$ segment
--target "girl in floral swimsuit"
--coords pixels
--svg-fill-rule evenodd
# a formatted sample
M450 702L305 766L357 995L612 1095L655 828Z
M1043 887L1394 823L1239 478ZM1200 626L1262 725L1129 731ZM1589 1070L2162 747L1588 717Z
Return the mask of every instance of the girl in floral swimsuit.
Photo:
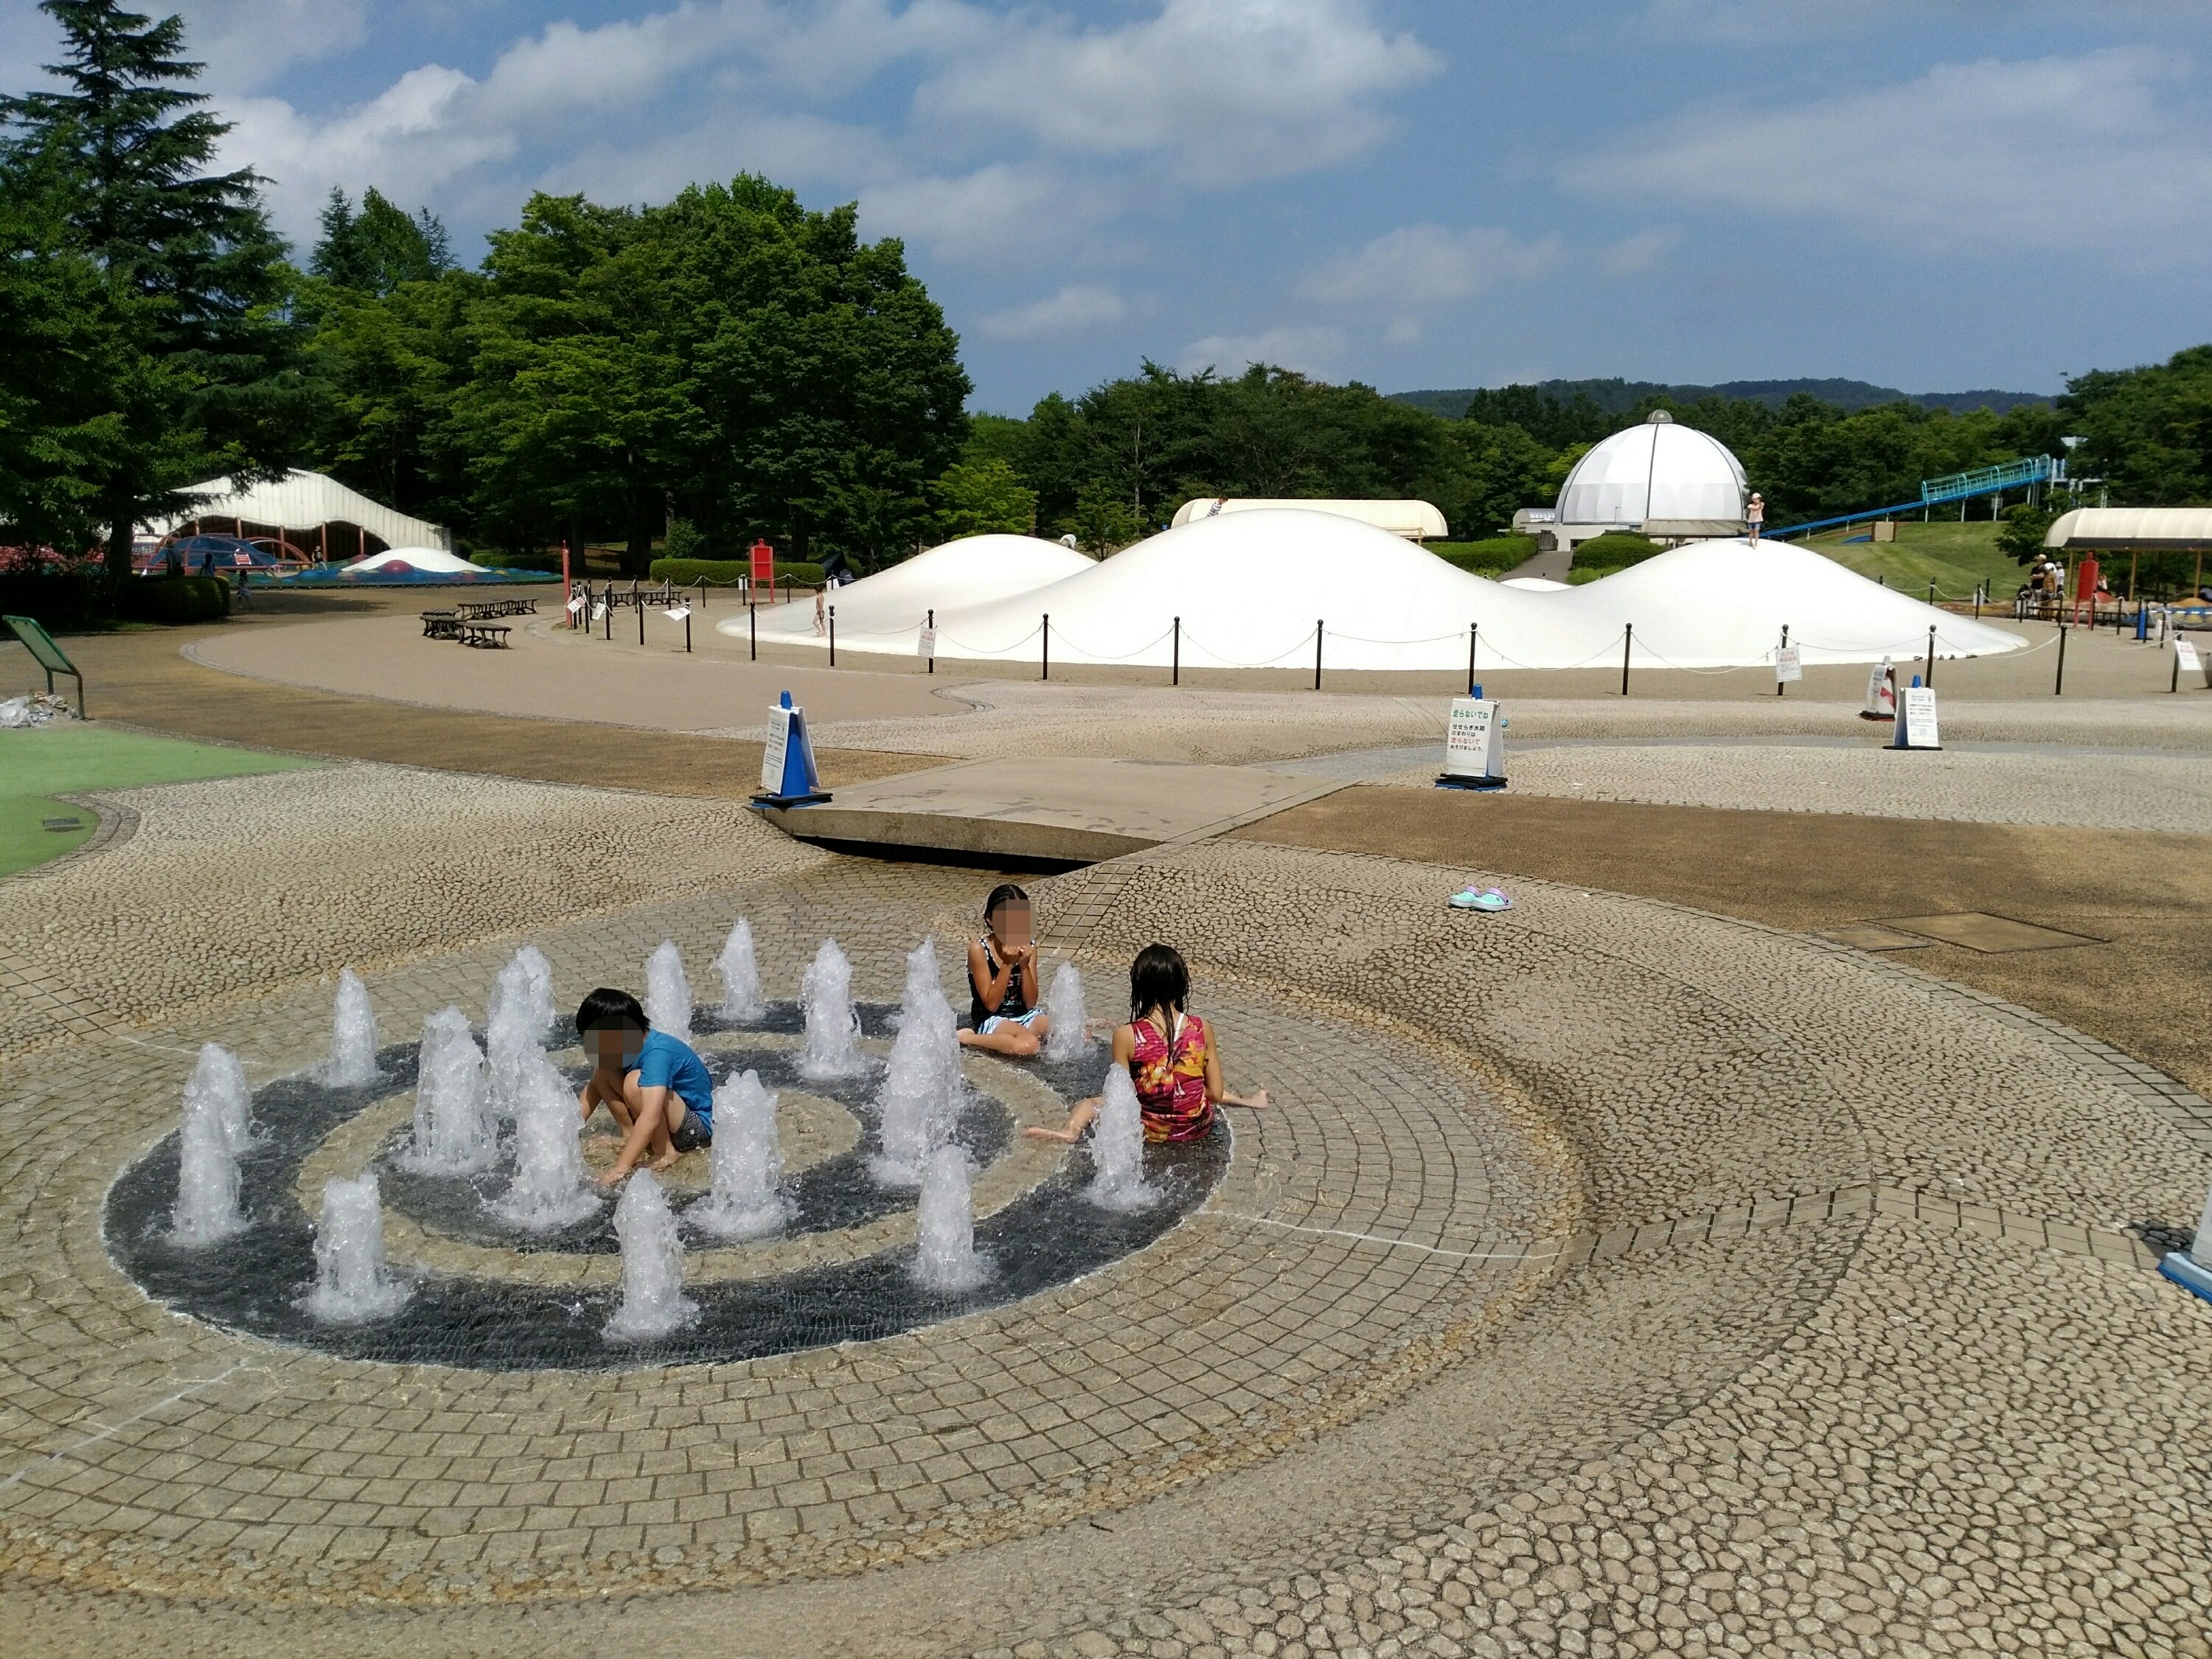
M1212 1130L1217 1104L1261 1109L1270 1104L1265 1089L1241 1097L1226 1090L1218 1046L1206 1021L1187 1012L1189 972L1173 948L1155 943L1139 952L1131 968L1131 1020L1113 1033L1113 1060L1128 1068L1138 1098L1147 1141L1185 1141L1201 1138ZM1076 1103L1062 1128L1029 1127L1024 1133L1031 1137L1071 1142L1079 1139L1097 1115L1099 1100L1095 1097Z

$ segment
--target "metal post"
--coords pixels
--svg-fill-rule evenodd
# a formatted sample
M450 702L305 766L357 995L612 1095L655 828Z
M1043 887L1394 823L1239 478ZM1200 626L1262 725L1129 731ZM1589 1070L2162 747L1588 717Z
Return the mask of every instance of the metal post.
M1476 694L1477 677L1476 661L1479 624L1470 624L1468 665L1468 695L1471 698Z
M757 660L757 604L750 598L750 587L748 591L749 660Z
M1789 625L1785 624L1782 627L1781 641L1781 648L1786 650L1788 646ZM1778 674L1776 692L1778 698L1784 695L1787 683L1781 679Z
M2169 688L2170 693L2178 693L2179 684L2179 659L2178 649L2173 653L2172 671Z
M827 606L828 617L829 665L833 669L836 665L836 608L834 605Z
M2063 695L2063 684L2067 631L2067 625L2063 615L2060 620L2054 693L2055 696Z
M1042 622L1041 679L1046 681L1049 680L1049 613L1043 613Z
M1985 592L1985 586L1978 584L1974 595L1974 618L1978 623L1980 619Z
M934 672L934 650L933 642L933 650L927 660L926 672L932 676ZM934 629L934 616L933 608L929 608L927 612L928 627L933 635Z
M685 636L685 653L690 655L692 651L691 628L691 617L688 608L684 617Z
M1929 640L1925 670L1923 684L1932 689L1933 680L1933 667L1936 658L1936 628L1931 625L1929 630Z
M1324 630L1324 619L1316 619L1316 656L1314 688L1317 692L1322 687L1322 644Z
M1171 661L1171 686L1179 686L1180 659L1180 615L1173 618L1173 639Z
M603 619L605 626L604 640L610 643L611 639L612 596L613 590L611 581L605 589L603 603L604 610Z
M1621 695L1626 698L1629 694L1629 685L1631 655L1632 646L1632 623L1625 625L1621 687Z
M641 647L647 643L646 634L645 607L634 583L632 597L637 617L640 644Z
M1929 584L1927 603L1932 605L1936 603L1936 582L1931 579Z

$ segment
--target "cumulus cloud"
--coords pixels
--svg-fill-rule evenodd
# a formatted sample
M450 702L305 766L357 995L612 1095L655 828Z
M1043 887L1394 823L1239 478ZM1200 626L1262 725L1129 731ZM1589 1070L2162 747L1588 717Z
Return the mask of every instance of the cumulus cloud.
M1526 243L1503 228L1479 227L1455 233L1433 224L1419 224L1392 231L1370 241L1357 252L1326 264L1306 278L1300 290L1308 298L1333 303L1379 303L1406 313L1430 309L1474 298L1500 280L1532 278L1550 268L1560 257L1560 240L1556 235Z
M980 120L1026 132L1057 149L1097 155L1162 154L1183 179L1218 185L1286 174L1340 161L1370 149L1389 129L1375 101L1437 73L1441 60L1410 34L1387 33L1376 24L1369 0L1163 0L1157 15L1111 28L1079 29L1063 15L1018 14L1006 21L988 50L950 62L920 89L917 108L942 120Z
M1062 337L1095 331L1124 319L1130 313L1127 303L1112 288L1085 283L1063 286L1054 294L1026 305L1010 308L983 318L978 331L988 338L1019 342Z
M1327 374L1342 357L1346 342L1341 331L1328 326L1288 325L1251 335L1212 335L1193 342L1178 355L1178 365L1188 373L1212 368L1229 374L1239 374L1251 365L1263 363L1292 369L1317 377Z
M1870 234L1902 234L1936 246L2097 252L2132 267L2202 258L2212 244L2212 105L2198 76L2167 54L2120 47L2078 56L1940 65L1912 81L1780 106L1760 107L1740 99L1711 104L1560 169L1568 186L1595 195L1701 204L1739 210L1751 240L1768 217L1828 219Z

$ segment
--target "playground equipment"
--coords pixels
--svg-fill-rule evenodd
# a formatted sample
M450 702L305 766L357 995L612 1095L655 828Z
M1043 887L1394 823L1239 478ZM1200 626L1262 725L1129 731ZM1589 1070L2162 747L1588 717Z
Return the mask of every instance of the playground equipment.
M1939 505L1963 502L1979 496L1999 496L2007 492L2063 480L2063 465L2048 456L2033 456L1921 482L1919 499L1765 531L1765 539L1773 540L1870 520L1889 519L1917 510L1924 512Z

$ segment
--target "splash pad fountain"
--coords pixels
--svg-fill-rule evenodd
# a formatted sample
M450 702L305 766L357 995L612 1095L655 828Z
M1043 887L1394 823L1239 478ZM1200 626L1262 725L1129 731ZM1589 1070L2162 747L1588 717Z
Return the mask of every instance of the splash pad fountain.
M426 1018L419 1041L370 1051L373 1081L362 1082L358 1037L343 1069L327 1062L248 1092L236 1057L211 1048L195 1067L180 1127L111 1186L102 1230L117 1262L160 1303L227 1328L368 1360L505 1370L612 1368L734 1359L886 1336L1044 1291L1146 1246L1201 1202L1225 1164L1227 1139L1160 1149L1110 1133L1087 1153L1022 1139L1023 1124L1054 1122L1098 1083L1095 1044L1075 1060L1007 1061L959 1049L933 941L908 953L902 1006L855 1000L855 965L834 942L821 944L793 1001L764 994L750 927L733 927L716 962L724 1000L692 1012L693 1042L719 1082L712 1146L628 1181L617 1205L589 1181L617 1143L603 1114L586 1128L576 1099L588 1066L566 1027L546 1031L554 978L542 955L525 949L501 969L481 1031L454 1006ZM866 975L897 965L869 954Z
M331 1051L317 1074L319 1080L337 1087L364 1086L377 1081L377 1026L366 986L360 975L349 967L342 971L335 998Z
M690 984L684 969L679 947L672 941L664 941L648 957L644 968L646 989L642 1002L647 1018L654 1028L688 1043L691 1037L694 1000Z

